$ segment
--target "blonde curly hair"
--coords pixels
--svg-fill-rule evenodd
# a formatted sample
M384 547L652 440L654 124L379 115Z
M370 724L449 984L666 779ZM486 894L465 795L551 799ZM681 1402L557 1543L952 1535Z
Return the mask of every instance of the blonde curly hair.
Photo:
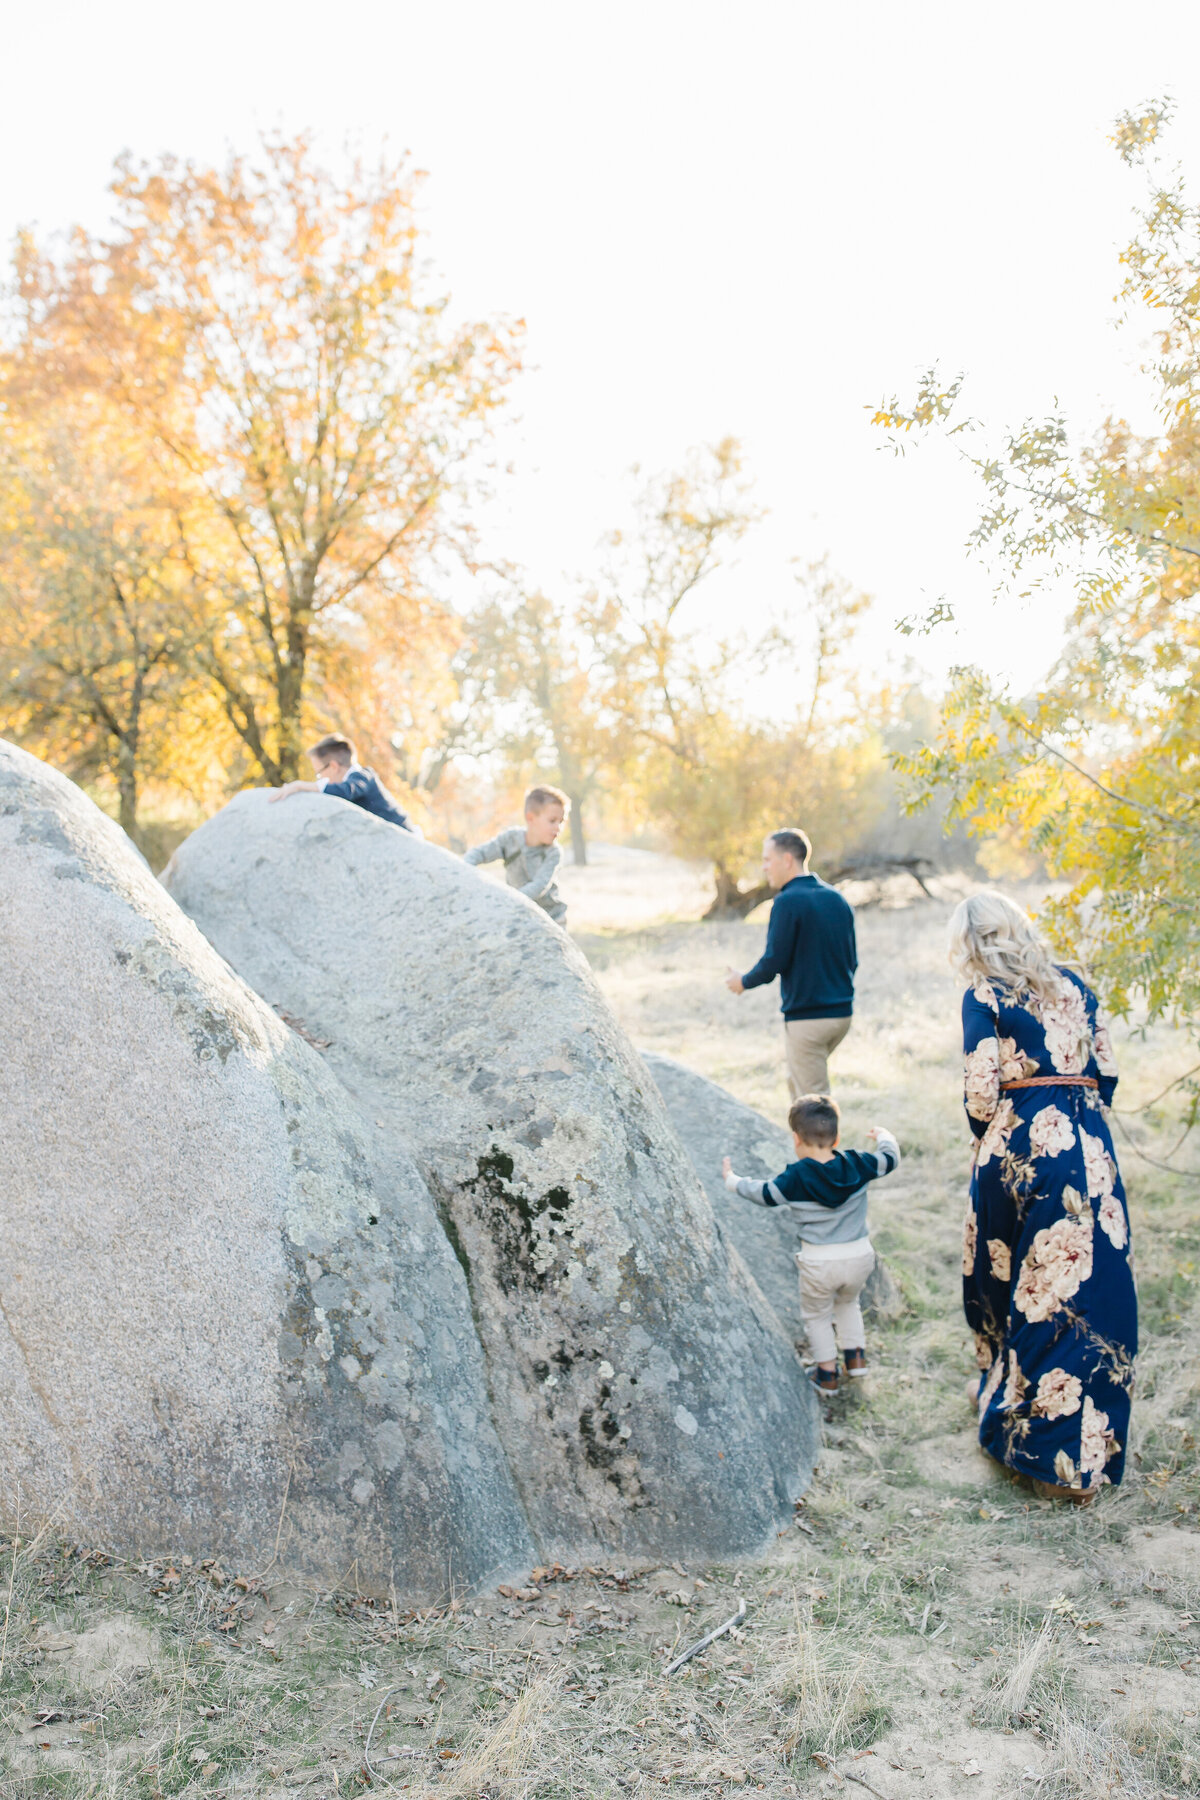
M1063 978L1058 965L1026 912L1002 893L992 890L983 890L961 901L949 924L949 960L971 985L983 981L1019 999L1029 995L1040 1004L1050 1003L1061 993Z

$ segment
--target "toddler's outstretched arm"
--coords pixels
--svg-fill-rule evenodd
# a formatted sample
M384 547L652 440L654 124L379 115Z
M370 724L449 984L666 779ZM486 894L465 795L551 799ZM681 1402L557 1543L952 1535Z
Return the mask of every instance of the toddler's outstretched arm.
M774 1183L739 1176L733 1171L731 1157L725 1156L722 1163L722 1170L725 1188L731 1192L764 1206L776 1206L784 1203L783 1197Z
M878 1167L878 1175L881 1177L891 1173L901 1164L901 1153L896 1137L885 1127L876 1125L871 1127L866 1134L867 1141L872 1147Z

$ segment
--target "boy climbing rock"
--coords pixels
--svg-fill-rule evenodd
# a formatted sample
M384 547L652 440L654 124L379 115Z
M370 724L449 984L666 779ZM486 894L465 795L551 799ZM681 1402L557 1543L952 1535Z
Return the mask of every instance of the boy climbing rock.
M567 909L554 884L554 877L561 860L561 852L556 841L569 811L569 799L556 787L540 785L530 788L524 799L525 825L507 828L491 839L465 852L464 862L474 865L504 859L506 882L540 905L556 923L564 924Z

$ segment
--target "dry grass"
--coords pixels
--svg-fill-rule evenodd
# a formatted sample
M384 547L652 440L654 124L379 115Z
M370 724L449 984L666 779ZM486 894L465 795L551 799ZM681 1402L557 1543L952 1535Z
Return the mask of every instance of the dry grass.
M839 1644L798 1617L793 1643L782 1664L779 1680L781 1696L788 1702L782 1748L803 1763L817 1753L831 1759L842 1751L871 1743L888 1717L875 1688L869 1649L853 1650Z
M1154 1707L1107 1716L1101 1712L1084 1712L1062 1705L1053 1726L1053 1751L1040 1792L1048 1800L1096 1800L1097 1796L1161 1797L1165 1792L1192 1787L1200 1770L1195 1759L1200 1748L1195 1730L1182 1729Z
M413 1794L451 1796L456 1800L469 1800L482 1793L498 1796L520 1794L550 1778L563 1753L562 1678L559 1672L536 1674L495 1722L479 1721L470 1732L465 1747L442 1780L412 1787Z
M885 1800L1009 1800L1015 1796L1185 1795L1200 1789L1200 1502L1196 1276L1200 1257L1199 1189L1124 1154L1134 1220L1145 1336L1128 1482L1083 1512L1043 1503L981 1462L960 1385L970 1362L955 1273L967 1154L957 1090L956 994L941 953L947 903L862 915L860 1012L834 1067L851 1137L877 1118L898 1130L907 1162L874 1206L873 1231L905 1292L906 1315L874 1335L872 1376L827 1409L826 1452L798 1521L763 1558L735 1567L552 1571L517 1595L485 1595L421 1616L283 1580L235 1585L236 1570L120 1564L47 1535L0 1560L0 1596L11 1590L0 1713L0 1795L6 1800L331 1799L372 1789L432 1800L589 1800L633 1794L881 1794ZM621 899L628 929L594 931L580 939L635 1040L683 1058L777 1116L785 1093L773 996L730 997L720 982L726 962L744 968L761 944L762 924L644 923L664 910L646 865L634 861L644 892ZM1187 1045L1159 1030L1122 1044L1123 1106L1149 1097L1187 1064ZM739 1594L749 1602L745 1624L666 1680L671 1655L736 1610ZM1172 1105L1128 1123L1149 1149L1170 1139Z
M1030 1723L1041 1717L1043 1709L1038 1703L1041 1698L1054 1694L1061 1681L1061 1662L1056 1654L1058 1647L1058 1620L1053 1612L1045 1612L1035 1629L1024 1628L1021 1621L1003 1644L999 1667L996 1672L991 1700L982 1710L994 1722L1003 1727Z

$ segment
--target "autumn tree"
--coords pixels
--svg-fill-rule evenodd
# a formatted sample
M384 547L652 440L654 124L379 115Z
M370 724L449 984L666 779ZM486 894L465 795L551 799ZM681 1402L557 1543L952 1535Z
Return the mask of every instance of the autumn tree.
M713 820L714 749L721 743L722 699L730 662L727 646L715 652L699 637L685 603L716 570L757 518L737 441L730 437L709 448L694 450L679 470L642 481L637 491L631 528L610 534L603 573L580 609L579 620L603 665L619 736L635 756L649 812L676 833L685 821ZM718 846L714 859L719 893L728 876Z
M768 832L790 822L808 830L823 868L832 871L847 862L884 810L887 779L881 729L890 708L874 690L865 701L852 677L851 652L856 621L869 602L820 561L797 572L797 600L785 630L774 626L748 646L721 645L712 658L706 706L694 711L691 755L656 759L649 772L652 803L669 824L672 842L681 855L712 857L716 891L709 917L743 917L769 897L770 890L757 874L761 845ZM740 697L747 675L770 672L779 688L781 675L793 698L770 714Z
M698 646L693 622L686 617L685 604L753 524L757 516L743 471L740 445L730 437L710 448L692 451L681 470L642 481L636 494L632 527L610 534L604 571L582 615L592 640L602 647L626 728L643 742L685 762L696 754L691 731L697 712L703 712L712 670Z
M639 483L630 529L611 533L604 546L603 573L567 599L553 599L510 578L508 597L493 598L476 610L466 625L476 668L494 698L495 747L512 769L537 770L563 787L571 799L570 829L575 862L586 863L585 811L599 790L642 786L648 759L660 750L685 762L698 758L704 668L681 608L754 519L733 439L691 455L682 470Z
M414 660L444 629L426 580L430 556L470 534L465 510L494 414L516 365L516 328L449 322L446 302L424 286L415 211L416 178L405 164L355 162L341 178L315 163L308 138L264 142L256 159L233 156L222 170L167 159L155 167L120 163L114 187L119 227L107 239L76 238L59 267L41 264L28 312L46 354L85 356L105 393L160 455L170 480L194 485L204 506L178 522L192 594L202 598L206 622L196 659L254 765L270 783L296 775L309 728L328 721L322 690L366 700L382 648L394 664Z
M12 357L4 367L0 419L0 702L8 731L80 780L115 786L120 824L136 841L139 836L139 797L146 779L193 782L202 776L211 751L202 740L215 722L193 668L197 618L190 602L191 575L179 521L187 499L165 487L159 470L118 412L98 396L60 387L51 393Z
M712 861L716 893L709 916L745 916L769 891L756 878L746 885L768 831L790 821L810 824L827 858L838 859L868 828L883 804L877 791L884 764L879 737L842 682L855 623L868 602L820 562L799 572L795 615L754 638L734 626L718 637L700 631L687 604L758 517L734 439L692 453L680 471L648 480L640 490L632 529L612 536L604 575L577 616L606 669L607 700L645 809L680 855ZM746 698L765 674L786 672L795 698L771 718Z
M995 568L1000 595L1010 599L1049 578L1074 581L1078 602L1068 643L1046 686L1033 699L1015 700L983 669L958 670L937 740L906 763L917 797L950 792L954 813L984 832L1001 831L1037 851L1054 873L1070 878L1070 892L1046 911L1063 944L1081 946L1111 1005L1126 1014L1141 995L1152 1017L1172 1014L1195 1025L1200 1007L1200 627L1200 208L1191 200L1184 177L1158 160L1170 108L1161 103L1119 119L1113 142L1125 162L1146 168L1150 193L1124 258L1124 299L1156 322L1158 356L1147 371L1156 389L1160 430L1147 438L1111 416L1091 442L1078 444L1061 414L1025 425L995 442L979 423L959 416L962 384L927 376L914 403L884 402L876 415L898 448L931 431L943 431L976 469L988 497L972 544Z

